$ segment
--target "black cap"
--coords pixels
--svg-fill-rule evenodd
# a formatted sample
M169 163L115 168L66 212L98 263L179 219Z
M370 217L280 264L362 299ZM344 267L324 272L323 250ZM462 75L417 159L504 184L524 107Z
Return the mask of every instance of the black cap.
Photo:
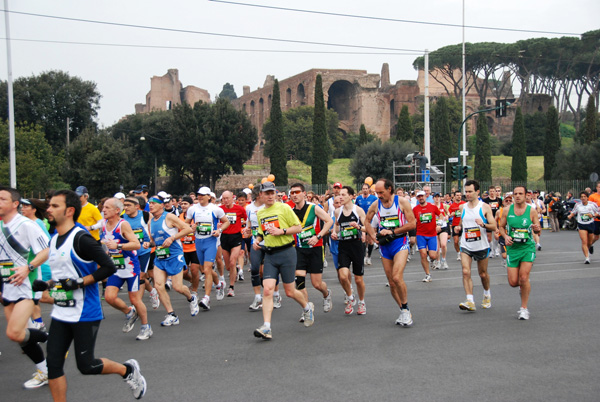
M276 191L276 188L273 182L268 181L266 182L261 184L260 189L261 192L272 191Z
M139 185L134 191L134 193L139 194L143 192L148 192L149 190L148 186L146 185Z
M88 189L84 186L78 186L75 191L77 195L81 197L83 195L88 193Z

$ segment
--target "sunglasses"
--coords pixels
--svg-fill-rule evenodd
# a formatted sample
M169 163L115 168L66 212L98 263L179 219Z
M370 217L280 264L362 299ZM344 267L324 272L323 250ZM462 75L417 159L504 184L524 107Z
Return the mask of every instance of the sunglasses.
M291 196L292 195L296 195L301 193L303 191L299 190L293 190L295 191L290 191Z

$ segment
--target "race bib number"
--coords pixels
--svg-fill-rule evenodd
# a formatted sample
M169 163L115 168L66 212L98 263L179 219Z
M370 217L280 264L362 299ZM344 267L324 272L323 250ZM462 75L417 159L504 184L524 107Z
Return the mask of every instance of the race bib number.
M3 260L5 261L0 261L0 273L2 280L2 282L7 283L9 282L9 277L13 275L14 273L13 268L14 270L14 264L12 261L8 260Z
M125 259L122 253L110 253L110 256L117 270L118 269L124 269L126 268Z
M195 243L195 240L193 236L192 235L188 235L184 237L183 236L182 242L183 244L190 245Z
M343 228L342 226L339 236L340 240L348 240L357 239L358 237L358 229L350 226L344 226Z
M76 307L76 301L73 297L73 291L71 290L67 291L63 290L59 282L55 287L49 291L50 295L54 300L54 304L61 307Z
M481 235L481 231L479 227L474 227L476 228L465 228L464 230L465 236L465 240L468 242L473 242L478 241L482 239Z
M530 237L528 229L512 229L510 237L514 240L512 241L518 243L523 243L528 241Z
M455 217L460 218L461 214L461 212L458 208L454 213Z
M197 235L204 236L206 236L211 235L212 231L212 225L209 223L198 223L196 227L196 231Z
M278 218L278 216L270 216L272 217L268 217L261 219L261 226L262 230L265 235L268 235L268 229L271 228L280 228L280 224Z
M251 226L252 236L256 237L258 234L258 226L253 226L252 228Z
M431 213L425 213L420 215L420 222L423 223L423 224L432 222L433 216L433 214Z
M235 213L227 213L226 216L229 221L231 225L235 225L235 224L237 221L237 214Z
M159 247L161 248L156 248L156 258L161 259L166 259L170 257L170 248L168 247Z
M144 234L143 229L135 229L137 230L133 230L133 232L138 239L141 245L142 242L143 244Z
M298 234L298 238L300 241L300 245L303 247L311 247L308 243L311 237L315 236L316 233L314 228L312 225L305 228Z
M400 227L400 223L399 218L398 216L390 216L386 217L382 217L381 224L382 228L392 230L392 232L395 228Z
M593 218L591 214L587 213L586 214L582 214L581 217L582 222L588 222L592 220Z

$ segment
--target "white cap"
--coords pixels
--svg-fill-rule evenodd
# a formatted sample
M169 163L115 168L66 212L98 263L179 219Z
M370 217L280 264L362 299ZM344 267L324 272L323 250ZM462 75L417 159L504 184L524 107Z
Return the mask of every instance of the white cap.
M172 196L164 191L160 191L157 195L163 198L164 201L166 202L170 201L171 197Z
M248 188L244 188L242 191L246 194L248 195L252 193L252 192L253 191Z
M197 194L203 195L207 195L211 194L210 188L205 186L198 188Z
M119 199L123 200L124 199L127 197L121 192L116 192L118 193L115 193L113 197Z
M418 191L416 194L417 197L422 195L424 196L427 194L423 191Z
M212 198L216 198L216 194L214 192L210 192L211 199Z

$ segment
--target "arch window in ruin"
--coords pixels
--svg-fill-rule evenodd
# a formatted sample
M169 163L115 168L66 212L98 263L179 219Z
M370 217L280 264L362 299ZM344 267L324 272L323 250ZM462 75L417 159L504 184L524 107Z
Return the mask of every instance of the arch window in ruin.
M327 108L335 110L338 114L339 120L350 120L351 118L352 111L356 109L354 93L354 88L350 82L344 80L340 80L333 83L328 90L328 95Z
M259 101L259 107L258 116L259 122L258 126L261 127L263 126L264 120L264 102L263 98L260 98Z
M267 103L268 107L267 105L267 111L268 109L269 113L272 108L272 95L270 94L269 93Z
M301 82L297 87L296 98L296 106L302 106L306 105L305 92L304 86Z
M247 113L246 107L246 103L244 103L242 107L243 112L246 113Z
M292 106L292 93L290 88L287 88L285 98L285 106L286 110L291 108Z

